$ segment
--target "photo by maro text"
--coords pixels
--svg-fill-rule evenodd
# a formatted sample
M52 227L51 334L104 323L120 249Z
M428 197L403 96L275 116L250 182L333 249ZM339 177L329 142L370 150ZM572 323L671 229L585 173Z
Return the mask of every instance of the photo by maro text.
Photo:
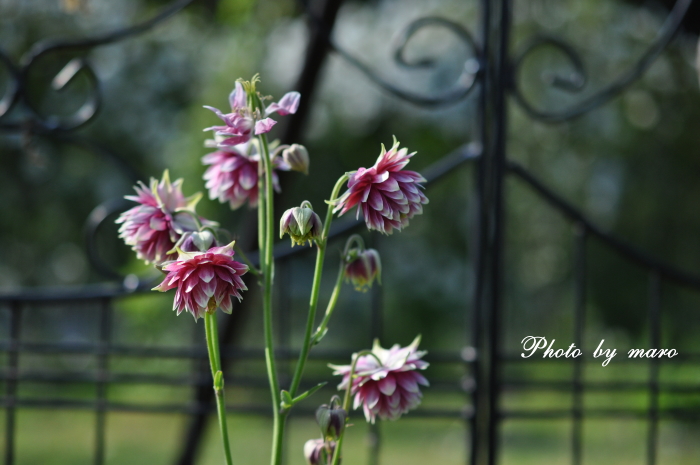
M570 344L567 349L560 348L554 349L553 347L556 340L552 339L548 342L547 338L540 336L526 336L521 342L523 349L521 356L523 358L529 358L537 354L537 352L543 350L542 354L542 358L579 358L583 353L581 349L577 348L575 344ZM627 353L627 358L666 358L670 359L678 355L677 349L660 349L652 348L648 349L638 348L632 348ZM604 348L605 339L602 339L593 353L593 358L602 359L602 366L607 366L610 362L617 354L617 349L613 348Z

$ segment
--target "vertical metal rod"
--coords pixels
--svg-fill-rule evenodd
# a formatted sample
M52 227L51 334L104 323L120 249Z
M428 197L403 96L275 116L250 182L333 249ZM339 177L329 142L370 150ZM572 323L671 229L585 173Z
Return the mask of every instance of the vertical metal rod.
M101 302L99 326L99 343L98 348L96 395L97 399L94 464L103 465L105 460L106 413L107 395L109 372L109 347L111 340L112 314L111 302L109 298L105 298Z
M15 460L15 446L16 400L19 369L19 347L21 336L21 327L22 307L20 301L15 301L10 303L10 346L8 352L8 375L6 385L6 398L7 400L5 434L5 465L13 465Z
M575 227L574 260L574 292L575 296L574 311L574 344L584 353L584 340L586 304L586 249L587 231L584 225L578 223ZM572 465L582 465L583 408L583 372L585 359L583 355L574 359L573 374L573 413L572 436Z
M489 126L486 130L488 138L485 143L488 166L487 180L491 198L487 205L489 220L487 242L489 266L486 284L487 335L489 343L485 344L487 356L488 401L487 426L487 456L480 460L479 465L496 465L498 459L500 419L501 364L500 351L501 346L504 244L504 182L506 171L507 105L506 97L511 81L511 73L508 54L510 30L511 8L510 0L492 0L496 14L490 18L491 38L496 41L492 50L486 58L492 60L488 67L494 71L486 83L487 95L487 118Z
M659 417L658 413L659 401L659 364L657 358L650 358L650 365L649 389L650 399L648 414L649 423L647 443L647 465L655 465L657 460L658 438L658 423ZM649 278L649 314L650 336L651 348L656 349L660 348L661 330L661 282L659 274L655 271L651 271Z
M475 385L472 395L472 406L474 413L469 421L470 431L470 453L468 457L468 464L477 465L482 455L482 444L485 440L485 431L488 419L486 417L487 409L485 408L488 397L486 374L484 367L484 339L486 305L484 300L486 281L487 258L486 252L489 222L488 213L487 169L488 163L487 156L490 152L487 120L489 82L491 78L490 60L491 48L491 0L481 0L481 25L482 55L479 62L481 70L478 76L480 83L477 120L479 137L482 147L482 153L475 171L477 191L477 201L475 251L475 286L472 323L471 332L473 345L477 351L473 366L473 374Z

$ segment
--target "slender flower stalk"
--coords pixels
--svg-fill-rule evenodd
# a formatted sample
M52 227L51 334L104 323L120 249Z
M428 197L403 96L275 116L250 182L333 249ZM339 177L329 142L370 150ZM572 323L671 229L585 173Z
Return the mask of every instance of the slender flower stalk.
M292 396L296 395L303 373L305 365L312 342L313 329L318 302L320 286L323 272L323 265L328 236L333 217L334 204L342 186L348 180L348 175L344 174L337 182L332 192L321 238L317 241L317 255L313 281L306 327L304 339L301 351L289 391Z
M356 365L362 356L373 356L380 364L382 363L374 353L370 350L365 350L355 354L349 374L349 379L351 380L355 377ZM347 428L344 428L341 432L338 438L336 446L334 451L332 465L339 465L344 435ZM345 420L346 424L349 422L350 412L350 405L352 386L352 382L350 382L347 387L345 395L344 394L343 409L348 413Z
M262 262L263 268L263 304L266 364L271 391L273 408L273 438L271 464L277 465L281 463L284 428L284 420L281 416L280 407L281 400L274 353L272 326L272 288L274 271L273 250L273 238L274 210L272 177L269 148L266 135L259 135L265 188L265 201L259 208L264 210L263 223L258 226L264 231ZM253 96L257 101L257 96Z
M207 346L214 383L214 387L217 405L217 411L227 465L232 465L232 457L229 443L223 384L223 375L220 358L218 336L217 317L215 312L207 312L205 315L205 327Z
M337 279L334 287L322 321L314 334L311 342L311 346L318 344L327 331L327 327L336 305L341 291L345 268L345 264L341 261L339 267Z

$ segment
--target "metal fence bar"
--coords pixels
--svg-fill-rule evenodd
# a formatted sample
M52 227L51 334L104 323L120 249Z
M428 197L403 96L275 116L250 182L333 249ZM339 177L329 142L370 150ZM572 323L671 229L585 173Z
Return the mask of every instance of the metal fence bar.
M6 410L5 441L5 465L13 465L15 462L15 429L16 417L18 377L19 371L19 344L21 337L22 304L19 302L12 302L10 306L10 348L8 355L8 367L9 371L6 383L6 397L5 406Z
M649 422L647 445L647 465L655 465L657 461L658 437L659 405L659 358L650 358L649 393L650 397L649 402L648 418ZM661 307L661 278L657 272L651 271L649 275L649 326L651 348L656 349L660 348L661 330L661 321L660 317Z
M574 259L574 296L575 300L574 309L574 343L583 352L585 324L586 290L586 246L587 232L584 225L577 224L575 228ZM583 378L584 361L582 356L574 359L573 376L573 413L572 436L572 465L581 465L582 461L583 405L583 395L584 391Z

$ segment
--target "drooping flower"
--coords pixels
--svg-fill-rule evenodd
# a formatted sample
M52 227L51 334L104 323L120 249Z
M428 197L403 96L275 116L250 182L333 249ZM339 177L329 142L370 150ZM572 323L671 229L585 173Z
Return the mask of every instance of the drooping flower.
M250 143L233 147L224 147L203 157L202 163L209 166L204 175L210 199L217 199L222 203L228 202L232 210L241 207L247 200L251 208L257 206L258 198L258 165L260 157L255 144ZM272 162L273 167L272 176L274 190L279 192L279 180L276 170L283 169L280 158L276 157ZM250 151L252 153L248 155L244 154Z
M415 152L408 155L406 147L399 150L399 143L394 137L394 144L388 153L383 145L381 152L374 166L368 169L362 168L351 174L348 183L348 189L337 201L335 212L340 211L340 216L357 205L357 218L362 213L369 230L373 229L385 234L391 234L394 229L400 230L408 225L409 221L414 215L422 213L423 209L422 205L428 203L428 199L421 190L423 186L419 183L427 181L418 172L403 170Z
M286 210L282 216L280 222L280 239L286 234L289 234L292 244L303 245L308 241L310 245L322 236L323 224L320 218L313 210L309 202L305 200L300 207L296 207Z
M326 404L321 405L316 411L316 420L321 430L323 437L332 440L338 438L344 430L347 417L347 413L344 409L340 407L340 399L336 400L338 396L334 396L334 400L332 400L330 405Z
M303 145L297 144L292 144L291 146L283 150L282 157L285 164L288 165L290 170L301 172L308 175L310 162L308 151Z
M204 231L187 232L182 236L178 246L185 252L204 252L210 249L210 248L219 246L215 236L211 231L205 229Z
M151 177L150 188L139 182L135 189L138 195L124 197L140 204L119 215L121 216L115 221L120 224L119 235L136 252L139 259L158 264L175 256L168 254L184 232L198 230L195 211L196 204L201 197L199 193L186 199L182 192L182 178L171 183L167 169L160 182ZM200 222L209 225L216 224L199 218Z
M331 441L327 442L322 439L309 439L304 446L304 455L308 464L309 465L324 465L329 463L329 459L333 456L336 446L336 441Z
M196 320L204 316L206 312L214 312L218 306L225 313L232 313L231 295L235 296L240 302L241 298L240 291L248 289L240 277L248 271L248 266L233 260L233 243L223 247L214 247L204 252L185 252L180 249L178 259L165 263L162 270L168 273L162 283L152 289L163 292L178 287L174 300L173 310L177 310L178 315L185 310L191 313Z
M300 97L299 92L289 92L277 103L270 104L264 111L265 118L261 112L261 108L250 108L248 94L255 95L255 84L258 80L257 75L250 81L246 82L237 81L234 89L229 96L229 101L231 108L231 112L226 114L216 108L209 106L203 106L216 114L225 124L204 129L204 131L214 131L216 136L221 138L220 146L235 146L249 141L253 135L257 135L269 132L277 122L267 116L275 112L282 116L295 113L298 108ZM258 106L262 105L262 99L258 98Z
M428 386L429 384L425 377L415 370L424 370L429 364L421 359L427 352L416 350L420 341L420 335L409 346L402 348L397 344L390 349L383 349L375 339L372 355L362 355L357 361L351 392L354 397L354 410L362 405L367 421L374 423L377 416L382 419L396 420L403 414L418 406L423 397L418 384ZM351 365L338 366L328 365L335 370L333 375L343 375L343 380L337 389L346 389L350 380Z
M346 280L350 281L358 291L366 292L368 288L371 288L375 278L381 283L381 262L379 254L375 249L367 249L363 250L355 249L351 249L345 258L345 268L344 272Z

